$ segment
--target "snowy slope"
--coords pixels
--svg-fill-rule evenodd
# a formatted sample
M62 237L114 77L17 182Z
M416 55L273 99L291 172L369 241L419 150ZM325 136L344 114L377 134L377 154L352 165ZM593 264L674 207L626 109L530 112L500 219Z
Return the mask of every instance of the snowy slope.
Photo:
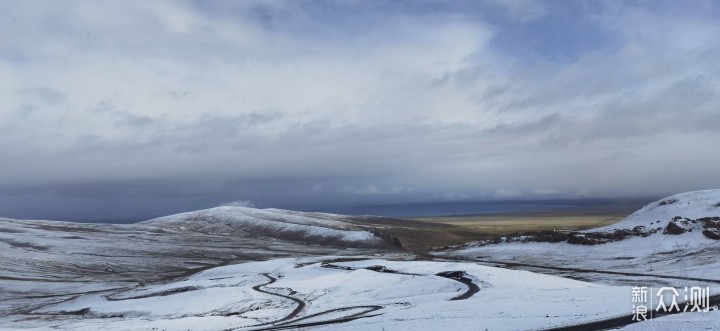
M707 217L715 217L720 216L720 189L708 190L688 192L670 196L647 205L616 224L591 230L594 231L601 231L613 229L631 229L636 226L653 226L649 223L658 221L663 225L677 216L690 219L697 219Z
M630 235L611 242L592 245L572 244L564 241L552 242L517 241L494 244L488 241L468 244L449 251L436 252L436 256L454 258L513 263L527 269L572 276L611 284L639 284L638 278L643 278L642 283L662 285L697 285L705 282L686 279L695 278L720 280L720 240L711 239L703 234L704 222L692 222L696 219L720 216L720 190L707 190L674 195L649 204L618 223L610 226L583 231L580 236L595 233L613 233L642 226L653 231L640 236ZM680 234L668 234L664 229L672 222L689 230ZM640 274L637 278L612 272L624 272ZM573 271L566 268L593 270L598 272ZM682 220L674 222L675 216L681 216Z
M349 245L355 247L376 247L386 245L383 241L369 232L347 223L340 221L339 215L311 213L303 213L287 211L276 209L258 209L245 207L226 206L168 216L139 223L182 231L190 231L218 235L245 235L260 236L319 244Z
M171 283L139 287L114 293L89 294L38 309L33 314L64 317L51 320L2 321L8 327L22 327L31 325L42 328L54 327L77 330L111 330L144 329L184 330L191 329L218 330L248 330L276 326L301 326L307 323L322 323L329 329L374 330L402 330L477 329L479 320L488 330L533 329L563 325L623 314L630 310L629 288L600 285L540 274L462 263L372 260L320 263L324 258L304 258L300 259L282 259L213 268ZM463 271L480 290L461 300L453 300L470 288L467 284L436 275L444 271ZM379 265L392 270L384 272L370 270Z
M161 221L157 225L147 224L95 224L32 220L16 220L2 218L0 222L0 316L23 313L36 307L67 298L75 293L105 290L182 277L208 267L254 260L263 260L281 257L320 256L330 254L356 256L403 256L403 252L398 250L386 251L385 246L369 247L362 244L334 242L330 245L309 245L299 240L288 240L239 232L234 235L219 235L176 229L174 225L164 226ZM367 232L347 230L342 233L360 233L361 237L367 236Z

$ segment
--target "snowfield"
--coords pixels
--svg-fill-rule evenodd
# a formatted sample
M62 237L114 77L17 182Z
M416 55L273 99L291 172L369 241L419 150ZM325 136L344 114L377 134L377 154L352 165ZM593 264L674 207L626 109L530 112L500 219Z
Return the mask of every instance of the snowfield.
M476 242L423 255L401 250L351 216L238 207L223 207L169 216L130 225L94 224L0 219L0 328L24 330L275 330L304 328L338 330L529 330L583 327L600 330L611 325L629 330L656 330L719 329L719 312L676 314L626 326L633 308L632 286L710 287L714 306L720 299L720 242L705 233L714 231L720 216L720 189L675 195L650 204L614 225L573 234L543 234L544 238L567 238L578 236L602 240L580 244L564 240L545 242L525 240L533 235L523 236L518 240Z
M44 322L32 321L31 325L85 330L108 329L225 330L259 329L276 326L299 326L316 323L331 329L369 330L398 329L436 330L440 328L475 329L480 321L489 329L530 329L556 326L623 314L631 308L628 298L630 288L600 285L552 276L464 263L370 260L321 263L318 258L298 259L280 259L213 268L178 281L160 285L143 286L115 293L84 295L36 310L33 314L63 317ZM465 283L435 275L444 271L462 271L479 286L479 291L464 300L452 300L470 289ZM9 326L22 327L26 323L18 321ZM385 266L383 271L373 271L373 266ZM342 325L334 323L351 319Z

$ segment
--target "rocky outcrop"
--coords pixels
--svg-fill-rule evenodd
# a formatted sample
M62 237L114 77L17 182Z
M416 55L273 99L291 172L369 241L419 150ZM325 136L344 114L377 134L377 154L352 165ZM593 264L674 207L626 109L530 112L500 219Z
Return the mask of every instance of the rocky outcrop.
M704 228L720 228L720 217L704 217L706 218L701 218L696 221L698 221L702 223Z
M616 230L611 232L569 232L547 231L531 233L518 234L500 237L496 237L487 241L478 242L477 245L497 244L505 242L520 242L524 243L531 242L548 242L552 243L565 242L578 245L589 245L602 244L610 242L617 241L636 236L645 237L655 233L662 228L654 229L647 229L643 226L637 226L631 230L627 229Z
M616 230L612 232L584 232L572 233L567 241L570 244L589 245L602 244L626 239L630 237L646 237L657 232L657 229L652 229L648 230L643 226L637 226L631 230L625 229Z
M720 217L708 217L699 219L697 221L701 221L705 230L702 232L705 237L716 240L720 240Z
M707 229L702 232L705 237L716 240L720 240L720 229L714 228L710 228L712 229Z
M710 217L705 217L694 219L684 218L680 216L676 216L668 223L663 232L664 234L677 235L687 232L693 232L693 230L698 230L709 229L710 231L705 230L703 233L707 237L713 239L716 228L720 232L720 216Z
M676 221L671 221L673 222L669 222L665 229L663 233L666 234L674 235L678 235L686 232L687 230L681 226L676 223Z
M549 242L553 243L560 242L568 240L570 234L561 232L551 231L543 231L545 232L540 232L534 235L534 241L543 242Z

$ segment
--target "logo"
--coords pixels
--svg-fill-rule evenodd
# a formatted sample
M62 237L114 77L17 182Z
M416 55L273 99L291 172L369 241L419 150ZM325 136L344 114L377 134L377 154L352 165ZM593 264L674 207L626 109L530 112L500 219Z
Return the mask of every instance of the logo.
M661 314L685 312L708 312L710 309L710 291L709 287L684 287L681 297L681 291L674 287L661 287L655 292L652 287L640 287L634 286L631 291L633 307L632 321L645 321L652 318L655 314ZM678 303L678 298L682 298L682 302Z

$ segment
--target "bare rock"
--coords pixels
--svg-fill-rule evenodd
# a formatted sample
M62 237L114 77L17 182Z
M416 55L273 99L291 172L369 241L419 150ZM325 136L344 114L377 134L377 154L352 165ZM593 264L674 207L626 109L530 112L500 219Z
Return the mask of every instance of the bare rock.
M678 235L686 232L685 228L679 225L675 222L669 222L665 229L664 234Z
M710 229L707 229L703 231L703 235L708 238L716 240L720 240L720 229L714 228Z

